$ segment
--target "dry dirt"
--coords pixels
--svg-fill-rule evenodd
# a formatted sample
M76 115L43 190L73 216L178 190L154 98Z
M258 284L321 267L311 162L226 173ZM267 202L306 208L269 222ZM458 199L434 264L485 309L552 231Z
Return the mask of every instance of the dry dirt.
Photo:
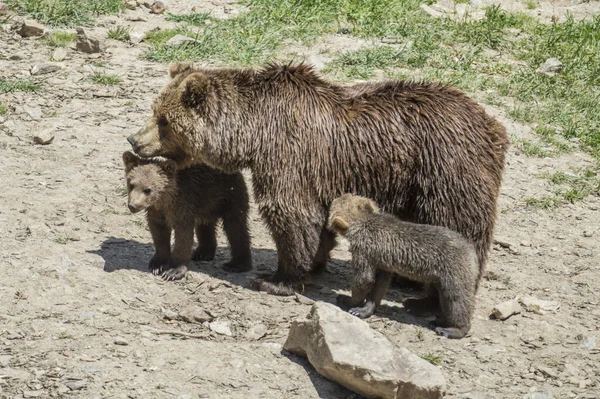
M221 233L216 262L195 264L186 281L164 282L147 272L146 265L154 250L142 216L130 214L126 208L121 153L129 148L125 138L141 126L150 112L150 103L167 81L167 66L140 59L145 43L134 46L104 38L108 48L100 60L106 62L105 72L119 75L123 81L115 89L92 84L91 56L70 49L62 70L35 78L43 82L43 89L36 94L16 93L0 95L0 100L10 105L9 114L0 117L0 268L4 276L0 282L0 398L41 397L120 398L357 398L353 393L319 376L305 360L281 351L291 321L308 313L310 306L303 298L268 296L250 289L248 280L256 271L240 275L224 273L220 265L230 257ZM489 262L489 277L483 282L470 335L463 340L445 340L425 328L429 320L411 317L402 310L401 301L415 292L392 288L378 315L369 319L369 324L394 342L420 355L439 355L450 398L519 398L535 392L538 398L600 398L599 338L600 316L600 278L599 271L600 199L596 197L548 211L526 207L522 198L544 195L550 188L539 174L593 165L590 157L578 151L555 158L527 158L511 148L500 201L497 237L511 248L494 245ZM0 29L0 79L27 77L32 65L49 60L52 50L38 39L24 39ZM303 292L308 298L331 302L348 287L347 252L342 244L334 253L326 274ZM488 319L493 305L522 294L560 303L558 311L541 314L523 312L503 322ZM272 270L277 263L273 243L254 206L251 225L254 261L257 271ZM219 334L204 324L169 321L164 316L190 307L198 305L229 326L232 336ZM127 11L124 15L101 18L87 31L104 37L110 24L127 23L139 31L170 24L144 11L147 22L124 21L135 12ZM191 3L223 13L224 2L166 2L173 12L190 12ZM513 123L498 110L489 109L505 123L513 136L532 139L529 127ZM49 146L33 145L32 135L48 130L56 137Z

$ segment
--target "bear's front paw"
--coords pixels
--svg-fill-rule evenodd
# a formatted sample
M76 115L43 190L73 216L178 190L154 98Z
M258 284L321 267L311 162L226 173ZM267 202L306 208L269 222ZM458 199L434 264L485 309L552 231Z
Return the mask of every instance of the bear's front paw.
M160 257L155 254L154 254L149 263L148 267L150 271L153 275L160 275L163 271L164 270L168 269L170 261L167 257L167 259Z
M169 281L173 281L183 279L186 275L188 270L187 266L183 265L176 267L167 270L162 273L161 276L164 280Z
M348 310L349 309L353 306L350 302L351 302L351 297L344 295L338 295L336 298L336 302L339 307L344 310Z
M197 261L211 261L213 260L215 256L216 248L207 248L199 246L194 251L192 255L192 260Z

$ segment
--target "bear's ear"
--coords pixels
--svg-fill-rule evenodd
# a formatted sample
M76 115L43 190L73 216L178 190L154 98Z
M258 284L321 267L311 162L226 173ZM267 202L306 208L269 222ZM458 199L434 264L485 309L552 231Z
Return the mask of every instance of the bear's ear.
M172 178L175 176L177 169L177 163L174 161L170 159L160 157L156 157L158 158L155 158L155 162L164 172L168 178Z
M210 80L205 74L197 72L191 74L182 81L181 86L181 100L183 104L189 108L199 108L206 100L210 87Z
M368 213L374 214L379 212L379 207L376 205L374 201L367 199L366 199L359 204L359 210L364 211Z
M192 64L190 63L179 63L175 64L172 64L169 68L169 74L171 78L174 78L182 73L192 69Z
M141 160L140 157L131 151L127 151L123 153L123 160L125 168L125 172L127 173L133 169L135 167L139 165Z
M335 216L331 221L329 224L329 229L339 233L343 234L349 229L349 225L347 221L343 218L339 216Z

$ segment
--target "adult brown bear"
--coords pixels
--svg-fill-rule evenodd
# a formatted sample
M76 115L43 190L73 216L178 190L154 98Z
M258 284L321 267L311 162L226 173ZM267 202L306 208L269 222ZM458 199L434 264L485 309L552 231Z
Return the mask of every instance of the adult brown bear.
M325 228L329 206L333 199L346 192L371 198L384 210L408 221L444 226L459 232L475 243L480 270L478 282L484 269L495 223L497 202L508 142L506 130L476 103L459 90L439 84L391 81L343 86L325 81L307 65L270 65L260 69L226 69L196 68L184 63L170 68L172 80L153 103L154 114L140 131L128 138L135 152L142 156L163 156L176 160L181 167L200 162L230 172L249 167L252 172L255 200L276 244L278 256L278 270L269 280L257 280L258 288L273 294L288 295L306 272L323 270L330 251L335 244L334 235Z

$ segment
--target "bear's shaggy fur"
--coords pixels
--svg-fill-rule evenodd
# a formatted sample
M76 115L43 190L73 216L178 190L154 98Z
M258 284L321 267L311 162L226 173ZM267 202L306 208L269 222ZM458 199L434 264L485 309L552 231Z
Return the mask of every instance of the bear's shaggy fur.
M402 221L392 215L380 212L378 206L370 199L345 193L332 202L327 227L349 241L352 258L353 287L351 297L338 296L338 304L354 315L364 319L371 316L380 304L387 290L392 273L421 282L433 285L439 294L439 304L443 314L436 322L436 332L449 338L462 338L468 333L475 304L476 284L479 271L474 245L456 232L444 227Z
M232 259L224 265L226 270L236 272L248 271L252 269L250 242L247 223L249 205L247 189L241 173L226 174L201 164L186 169L178 170L174 161L162 158L141 158L131 152L125 152L123 156L128 194L128 205L131 212L147 211L147 219L155 248L155 253L149 264L151 272L168 280L176 280L185 277L191 259L208 261L213 259L217 248L216 231L217 222L222 219L223 227L231 247ZM199 247L192 253L195 229ZM171 251L171 233L174 229L175 241Z
M278 252L278 269L269 281L257 280L257 288L276 294L291 294L293 286L308 270L322 270L335 243L334 236L324 227L332 200L347 191L373 199L387 212L408 221L443 226L459 232L476 244L481 277L491 242L496 218L496 206L504 165L505 154L509 143L505 129L476 103L460 91L440 84L391 81L343 86L325 81L308 65L270 65L261 69L215 69L178 65L171 68L172 79L153 104L154 114L140 131L128 138L135 152L143 156L160 155L174 159L181 166L202 162L230 173L247 167L252 170L255 198L263 218L272 233Z

